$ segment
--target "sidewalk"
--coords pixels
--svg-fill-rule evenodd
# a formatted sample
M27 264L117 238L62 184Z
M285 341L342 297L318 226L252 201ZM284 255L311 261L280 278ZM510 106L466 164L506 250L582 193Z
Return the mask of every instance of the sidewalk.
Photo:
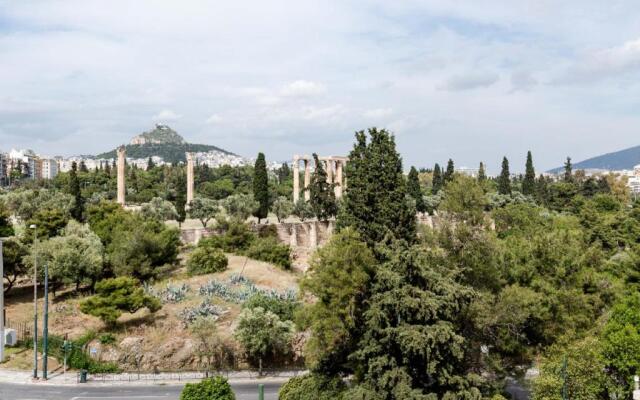
M78 371L68 371L65 375L60 372L49 373L48 380L33 380L31 371L21 371L0 369L0 383L28 384L61 385L117 386L168 385L180 385L186 382L195 382L204 378L204 372L190 372L160 373L156 374L148 373L88 374L88 382L83 384L78 383ZM258 380L271 383L284 383L292 377L307 373L305 371L293 370L291 371L279 371L275 373L264 373L260 376L254 371L238 371L228 372L222 371L217 374L226 377L230 383L239 383ZM208 376L215 376L217 373L212 373ZM43 377L40 370L38 376Z

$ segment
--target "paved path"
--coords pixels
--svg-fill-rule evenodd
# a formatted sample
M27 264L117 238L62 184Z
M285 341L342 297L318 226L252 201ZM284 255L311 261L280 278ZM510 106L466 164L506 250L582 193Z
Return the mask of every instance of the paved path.
M97 385L93 384L83 385L69 385L61 386L37 383L33 384L20 384L0 383L0 400L7 400L178 400L183 387L182 385L155 385L135 386ZM258 400L258 383L263 383L265 387L265 400L277 400L277 394L282 383L262 381L231 382L237 400Z

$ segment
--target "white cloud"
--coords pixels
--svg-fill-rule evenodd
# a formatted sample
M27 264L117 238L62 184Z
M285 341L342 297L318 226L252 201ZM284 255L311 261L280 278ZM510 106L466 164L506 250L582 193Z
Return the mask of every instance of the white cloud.
M152 117L152 120L160 122L164 122L175 121L183 117L181 116L183 115L178 114L173 111L169 109L164 109Z
M283 96L296 97L308 97L321 95L326 92L326 88L321 84L316 82L303 80L298 80L293 82L292 82L282 88L281 92Z
M213 114L207 118L205 122L208 124L217 124L222 122L223 120L223 118L218 114Z
M447 79L444 83L437 86L438 89L450 91L462 91L491 86L499 80L499 75L492 73L474 73L454 75Z
M392 116L393 112L392 108L374 108L376 109L371 109L364 111L363 116L366 118L374 119L378 119L387 117Z

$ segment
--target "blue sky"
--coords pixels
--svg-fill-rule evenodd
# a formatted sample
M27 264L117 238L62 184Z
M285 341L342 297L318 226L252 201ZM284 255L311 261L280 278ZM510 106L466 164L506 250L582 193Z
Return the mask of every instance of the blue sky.
M577 160L639 144L640 66L640 4L632 1L596 1L592 0L482 1L241 1L228 2L190 1L0 1L0 150L23 146L52 155L98 153L115 147L158 122L170 124L190 142L214 144L249 157L262 150L270 160L287 160L295 153L346 154L351 148L354 131L375 125L393 130L406 165L427 166L453 158L459 166L475 166L482 160L495 172L505 154L516 171L522 170L527 149L532 151L538 171L558 166L568 154Z

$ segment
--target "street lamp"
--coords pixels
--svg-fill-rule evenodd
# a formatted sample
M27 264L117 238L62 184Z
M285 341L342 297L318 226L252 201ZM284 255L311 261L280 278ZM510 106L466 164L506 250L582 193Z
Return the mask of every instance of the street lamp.
M0 240L0 362L1 364L4 360L5 332L4 321L4 295L3 260L3 243L1 238Z
M33 335L34 357L34 361L33 378L38 380L38 351L37 347L38 341L38 332L37 299L37 232L37 225L33 224L28 227L34 231L34 269L33 276L34 298L34 331Z

